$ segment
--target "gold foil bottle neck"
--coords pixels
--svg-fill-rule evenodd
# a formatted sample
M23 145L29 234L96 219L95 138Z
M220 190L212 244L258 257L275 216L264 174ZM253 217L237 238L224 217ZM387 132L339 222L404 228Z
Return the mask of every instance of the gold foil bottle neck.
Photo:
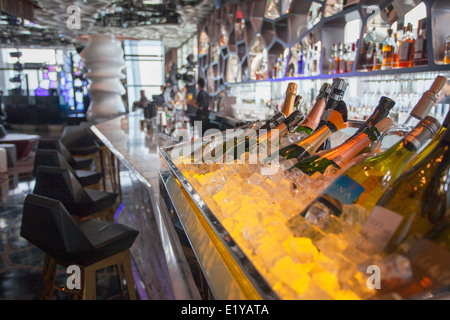
M295 83L290 82L292 83L289 83L286 91L286 95L284 103L281 112L287 117L293 112L294 108L294 102L297 95L297 91L298 85Z

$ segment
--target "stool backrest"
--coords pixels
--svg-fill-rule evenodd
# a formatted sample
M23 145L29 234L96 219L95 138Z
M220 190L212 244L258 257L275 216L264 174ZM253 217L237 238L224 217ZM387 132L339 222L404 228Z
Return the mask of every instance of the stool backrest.
M59 139L40 139L37 149L40 150L40 149L53 150L58 150L61 154L64 159L70 164L74 164L74 159L72 155L69 151Z
M36 176L37 171L40 166L60 167L67 169L72 172L74 172L72 167L64 158L58 150L44 149L37 149L35 155L33 171L34 176Z
M71 171L65 168L52 167L48 166L40 166L37 170L35 186L33 193L39 195L61 201L64 205L71 204L91 204L93 201Z
M81 252L94 252L94 247L67 211L60 201L33 194L28 194L24 203L21 228L20 235L27 240L52 256L57 258L67 254L71 254Z
M61 141L70 151L70 146L75 147L95 145L98 146L96 142L92 138L87 130L91 130L83 126L66 126L63 131L61 135Z

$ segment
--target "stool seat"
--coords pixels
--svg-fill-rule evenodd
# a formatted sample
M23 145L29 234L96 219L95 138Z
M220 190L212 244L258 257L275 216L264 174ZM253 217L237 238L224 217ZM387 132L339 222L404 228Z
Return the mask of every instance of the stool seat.
M69 211L74 215L81 216L86 216L100 211L113 205L118 196L118 193L112 193L98 190L90 189L83 189L91 201L84 203L68 203L66 206Z
M104 175L100 172L91 171L83 170L74 170L76 177L82 186L89 186L98 183L103 176Z
M94 249L92 253L84 255L83 254L72 261L83 266L88 266L92 264L130 248L138 235L138 231L129 228L123 225L101 220L91 219L78 224L81 231L87 238L89 242L93 245Z

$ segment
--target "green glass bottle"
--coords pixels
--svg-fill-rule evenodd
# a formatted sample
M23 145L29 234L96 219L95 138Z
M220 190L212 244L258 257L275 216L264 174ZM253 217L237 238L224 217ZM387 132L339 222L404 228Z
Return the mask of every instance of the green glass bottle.
M437 131L440 125L438 121L432 117L426 117L405 137L395 145L382 153L366 159L358 163L340 175L314 200L300 214L309 220L315 223L321 219L331 214L335 216L340 216L343 208L343 204L357 204L363 207L370 212L378 200L389 187L401 174L403 168L409 159L417 149L432 137Z
M299 109L295 109L291 114L285 121L281 124L269 131L264 132L263 130L259 130L251 135L247 135L240 141L235 143L230 146L226 141L223 145L224 154L225 158L228 155L233 156L233 159L239 159L241 155L247 152L257 152L256 147L261 144L266 147L272 141L277 141L279 144L279 140L290 131L296 128L300 122L305 118Z
M339 169L341 168L350 161L364 148L373 141L377 140L380 137L381 133L388 129L392 124L392 120L389 118L384 118L385 121L381 121L375 125L367 128L362 132L344 143L331 149L319 152L314 155L304 159L292 166L289 170L293 170L293 168L299 169L308 175L312 175L317 172L323 173L330 165Z
M315 154L318 148L330 135L339 130L346 128L347 125L344 121L343 117L339 112L334 110L328 120L325 126L318 130L309 136L295 143L282 148L279 150L278 155L285 159L296 159L297 161ZM266 159L265 163L272 161L275 157L272 155Z

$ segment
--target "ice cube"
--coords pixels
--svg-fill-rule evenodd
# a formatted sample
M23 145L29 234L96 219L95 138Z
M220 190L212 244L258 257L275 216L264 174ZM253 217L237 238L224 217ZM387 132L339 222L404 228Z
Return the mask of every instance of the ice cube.
M256 185L260 185L262 183L264 178L263 177L260 173L255 172L249 177L248 182L250 184Z
M310 238L314 242L318 241L325 236L325 233L315 226L310 223L300 215L296 215L287 222L287 225L295 237L305 237Z
M339 170L339 169L334 166L328 166L324 172L323 175L326 176L332 176L336 174Z
M275 263L271 271L282 281L287 284L294 283L293 289L299 293L303 293L307 290L310 279L308 275L299 263L295 263L290 257L284 256Z
M287 240L285 239L292 235L290 231L287 227L283 221L278 220L267 225L266 225L265 229L268 235L274 239L280 242Z
M313 263L318 257L319 253L316 247L312 242L311 238L301 237L296 237L290 236L283 244L289 254L295 263Z
M262 241L260 245L256 248L256 254L260 256L264 260L268 267L272 267L279 260L284 257L287 253L282 244L278 240L274 239L269 236L265 236Z
M274 194L274 198L273 198L276 203L284 203L288 201L293 199L292 194L290 191L284 190L280 190Z
M261 185L262 188L271 196L273 196L276 192L276 186L274 182L270 179L266 178Z
M335 256L345 250L348 244L347 242L343 241L343 239L337 235L332 233L326 235L318 241L316 242L315 243L317 247L322 253L331 258Z
M304 208L303 204L296 199L292 197L291 198L285 201L280 202L280 203L282 210L281 210L283 217L287 220L291 219L294 216L300 213Z
M343 210L340 216L341 219L350 225L360 226L367 218L368 217L369 213L365 208L360 205L356 204L352 204L348 205L347 204L343 204Z

